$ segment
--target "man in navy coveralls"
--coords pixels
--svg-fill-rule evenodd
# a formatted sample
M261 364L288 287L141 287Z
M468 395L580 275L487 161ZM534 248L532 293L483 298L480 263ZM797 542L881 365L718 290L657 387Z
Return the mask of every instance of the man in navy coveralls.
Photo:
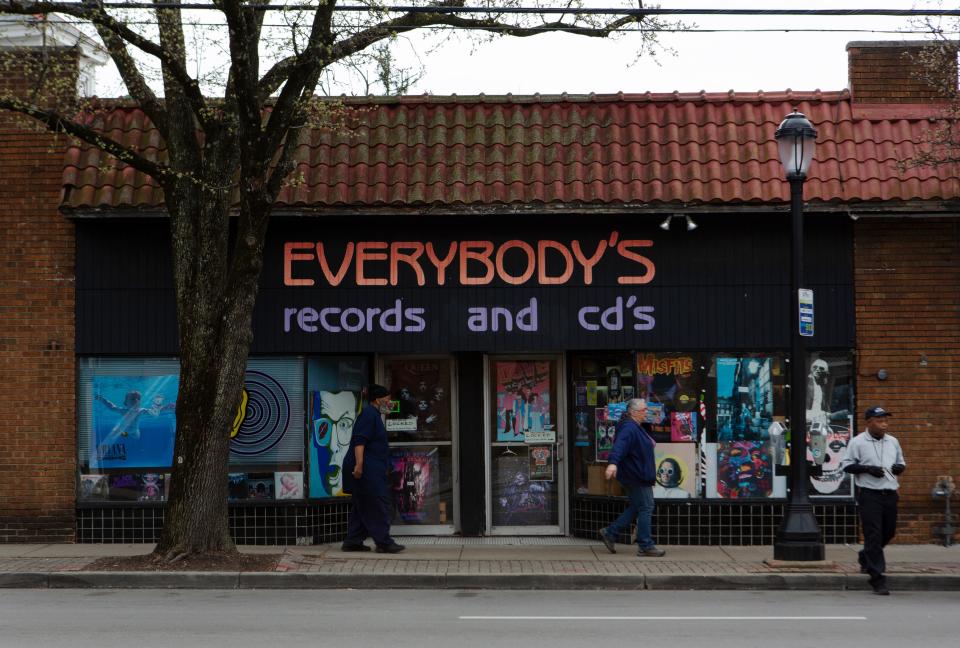
M381 415L389 412L391 408L391 398L388 390L381 385L371 384L367 389L368 406L364 407L354 425L349 448L342 465L344 492L352 494L353 500L348 519L347 534L341 547L342 551L370 551L363 543L366 537L372 537L378 553L400 553L405 547L394 541L389 532L393 506L389 482L390 458L387 433Z

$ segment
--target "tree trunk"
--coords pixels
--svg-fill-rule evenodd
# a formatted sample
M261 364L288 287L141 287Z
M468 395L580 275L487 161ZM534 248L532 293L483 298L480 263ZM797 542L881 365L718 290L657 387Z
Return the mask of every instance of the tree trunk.
M244 233L243 217L235 239L241 243L228 255L230 210L227 193L203 191L187 182L169 192L167 202L170 213L180 347L180 380L177 404L177 426L171 486L162 535L154 554L158 561L173 562L191 554L236 552L228 525L228 474L230 430L241 399L245 368L252 337L251 322L261 268L266 219L264 214L262 231ZM219 178L219 187L227 183Z

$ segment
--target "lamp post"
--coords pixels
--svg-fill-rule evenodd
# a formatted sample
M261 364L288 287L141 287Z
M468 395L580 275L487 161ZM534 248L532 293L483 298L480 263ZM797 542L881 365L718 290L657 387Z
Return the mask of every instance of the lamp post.
M808 496L809 482L806 454L807 447L805 414L806 406L806 346L800 319L800 290L803 286L803 186L813 155L816 130L804 115L795 110L781 122L775 134L781 160L791 191L791 320L790 422L791 436L790 459L790 496L785 515L774 542L774 560L805 561L823 560L825 552L818 525Z

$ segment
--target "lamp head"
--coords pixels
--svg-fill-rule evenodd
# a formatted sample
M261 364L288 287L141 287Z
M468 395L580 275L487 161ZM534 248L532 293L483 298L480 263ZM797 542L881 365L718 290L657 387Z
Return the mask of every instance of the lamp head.
M814 147L817 132L809 120L801 113L795 110L781 122L774 135L778 145L780 161L786 173L787 179L805 179L813 157Z

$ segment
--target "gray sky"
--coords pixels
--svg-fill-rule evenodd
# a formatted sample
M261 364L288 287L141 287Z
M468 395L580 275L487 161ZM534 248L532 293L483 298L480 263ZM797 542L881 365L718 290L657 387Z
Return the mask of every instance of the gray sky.
M847 58L845 47L849 41L922 39L930 36L902 33L920 28L905 17L812 17L693 16L678 18L701 29L743 30L788 28L850 31L808 32L799 31L694 33L661 33L661 44L676 53L662 52L655 60L646 56L636 61L639 36L626 33L614 39L587 38L561 34L547 34L526 38L499 37L491 42L478 42L461 33L443 37L416 32L402 36L393 47L400 65L424 73L409 93L456 94L527 94L643 92L698 91L722 92L732 89L743 92L785 90L841 90L847 86ZM802 4L789 0L658 0L662 8L787 9L799 6L805 9L913 9L960 8L960 3L944 3L940 0L806 0ZM222 66L228 59L218 39L207 39L194 50L202 57L201 67ZM115 71L108 68L98 74L97 95L105 97L125 95ZM366 94L365 85L338 73L339 83L331 94ZM610 7L618 4L609 0L584 0L588 7ZM954 18L943 25L955 29L958 22ZM207 20L208 12L199 13Z
M842 89L847 86L847 58L845 46L849 41L920 39L919 34L774 32L770 33L700 33L662 34L662 43L674 49L677 55L661 54L655 62L644 57L632 65L637 47L637 36L627 34L613 41L550 33L532 38L504 38L475 47L463 37L450 41L431 54L426 54L422 40L399 43L396 51L415 63L412 53L415 45L427 74L413 88L414 93L427 91L437 94L513 93L519 94L572 92L576 93L700 91L727 91ZM697 17L684 17L701 28L734 29L782 28L903 30L912 28L907 18L819 17ZM892 9L940 8L941 3L933 0L805 0L802 4L785 0L660 0L659 5L666 8L717 8ZM602 0L588 0L589 6L602 7L613 4Z

